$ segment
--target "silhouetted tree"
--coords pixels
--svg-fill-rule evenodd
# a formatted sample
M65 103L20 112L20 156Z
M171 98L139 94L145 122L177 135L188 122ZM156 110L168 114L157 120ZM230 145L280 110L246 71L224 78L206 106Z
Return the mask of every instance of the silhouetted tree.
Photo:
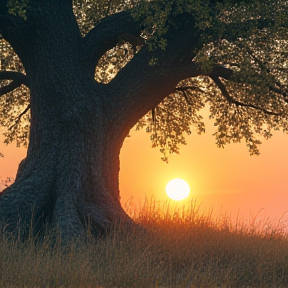
M288 129L287 83L287 10L287 1L221 1L197 0L141 1L125 0L103 1L81 0L2 0L0 4L1 62L0 81L0 123L4 131L6 144L14 140L20 145L28 145L27 156L20 164L15 182L0 195L0 220L7 231L20 231L24 240L32 224L34 233L38 233L48 223L49 227L59 229L64 240L85 236L87 223L94 233L98 233L120 222L132 225L132 221L120 206L118 182L120 149L126 136L134 125L139 128L144 127L151 134L152 146L159 146L165 162L169 153L178 153L178 146L185 143L185 134L190 134L193 125L200 134L205 131L200 110L207 104L210 109L210 115L218 129L215 135L218 147L245 139L251 153L258 153L259 135L269 138L273 129Z

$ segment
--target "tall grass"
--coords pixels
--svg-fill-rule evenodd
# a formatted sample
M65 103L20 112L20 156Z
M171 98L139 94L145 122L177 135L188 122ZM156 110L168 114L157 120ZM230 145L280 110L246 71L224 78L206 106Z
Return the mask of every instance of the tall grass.
M262 219L249 223L232 222L229 218L223 216L216 220L212 218L210 214L200 214L199 205L193 202L185 208L172 207L169 203L157 203L153 201L144 205L135 215L135 221L146 229L137 229L133 232L127 233L120 228L112 232L108 237L96 240L91 239L91 243L85 246L73 244L64 252L60 244L50 248L49 239L38 245L31 239L24 243L2 237L0 241L0 287L6 288L19 287L58 287L91 287L140 287L183 287L187 288L246 287L274 287L281 288L288 287L288 238L283 227Z

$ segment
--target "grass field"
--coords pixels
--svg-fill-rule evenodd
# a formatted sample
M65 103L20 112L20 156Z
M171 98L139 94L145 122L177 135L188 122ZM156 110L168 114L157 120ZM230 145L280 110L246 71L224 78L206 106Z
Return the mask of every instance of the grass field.
M247 224L239 223L232 224L229 218L223 217L216 221L210 216L200 214L198 207L193 203L185 210L172 208L166 203L159 204L151 202L145 205L137 214L135 221L145 228L126 234L120 229L111 233L107 238L96 241L92 239L89 245L81 247L72 244L64 254L60 244L51 249L48 238L43 244L35 245L33 239L23 243L2 237L0 241L0 287L6 288L67 287L91 287L136 287L162 287L208 288L225 287L262 287L273 288L288 287L288 236L283 227L270 223L264 219Z

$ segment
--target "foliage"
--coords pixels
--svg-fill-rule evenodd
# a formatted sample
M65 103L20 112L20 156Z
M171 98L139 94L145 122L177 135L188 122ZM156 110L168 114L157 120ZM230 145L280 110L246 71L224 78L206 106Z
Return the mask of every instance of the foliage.
M30 117L29 112L21 117L21 113L25 110L29 103L29 89L22 84L20 87L10 92L0 96L0 127L5 137L5 143L8 144L14 141L16 141L17 146L27 146L28 142L29 128L29 121ZM9 44L1 36L0 41L0 71L15 71L24 72L24 68L20 60L17 55ZM13 81L7 80L5 81L1 81L0 87L3 87Z
M89 0L74 0L74 11L81 33L85 35L104 18L124 10L129 10L136 21L143 27L141 36L144 44L135 46L120 38L118 44L103 55L95 70L95 80L107 85L117 74L143 47L147 46L151 53L151 65L158 65L156 55L165 50L167 45L166 33L172 26L177 28L179 16L191 15L195 21L194 34L198 37L192 52L194 61L199 63L203 72L201 77L190 78L181 81L175 89L175 93L171 94L138 122L137 129L145 127L150 136L153 147L158 146L163 155L162 159L166 162L168 153L179 153L179 144L185 144L185 134L191 134L191 126L195 126L198 133L204 132L205 128L201 115L201 108L208 104L210 109L210 118L214 118L217 129L214 135L219 148L230 142L239 142L244 139L251 154L259 154L258 146L261 142L259 136L270 139L273 130L288 131L288 98L287 59L288 54L287 1L234 1L172 0L168 1L106 0L99 1ZM14 91L0 97L0 125L4 128L6 144L16 139L18 145L27 144L29 124L29 114L19 117L29 103L29 90L22 86ZM24 72L24 68L8 43L1 39L1 71L11 70ZM209 75L215 65L221 65L234 71L232 79L223 79L217 84ZM28 1L18 1L11 0L7 3L10 13L24 17ZM8 83L2 80L0 88Z
M15 16L17 15L25 19L26 19L26 10L29 4L29 0L10 0L7 2L7 6L9 10L9 13Z

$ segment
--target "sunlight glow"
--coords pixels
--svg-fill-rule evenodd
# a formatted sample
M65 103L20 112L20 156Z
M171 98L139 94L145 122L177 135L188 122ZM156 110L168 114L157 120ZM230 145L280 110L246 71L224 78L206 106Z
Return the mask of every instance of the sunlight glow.
M187 182L181 179L177 178L168 182L167 186L166 187L166 193L170 199L178 201L185 199L189 195L190 191L190 188Z

